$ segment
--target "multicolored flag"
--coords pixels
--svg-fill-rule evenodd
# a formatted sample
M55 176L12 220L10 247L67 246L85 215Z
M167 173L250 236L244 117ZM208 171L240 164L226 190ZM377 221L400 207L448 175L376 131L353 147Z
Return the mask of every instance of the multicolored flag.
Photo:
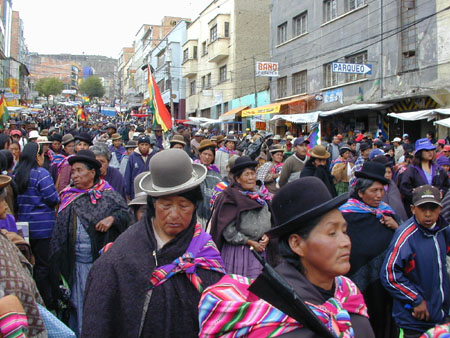
M150 65L147 67L148 75L148 79L149 101L149 106L150 110L153 115L153 125L159 124L166 133L172 126L172 120L171 115L164 103L161 96L160 91L151 72Z
M5 99L3 94L2 93L0 100L0 125L5 125L5 124L10 118L10 116L7 107L6 99Z
M82 107L80 107L77 112L77 116L78 120L84 121L88 121L88 115L87 115Z
M320 123L316 122L316 123L311 124L311 131L308 137L306 138L308 139L310 143L309 142L308 148L311 149L316 145L320 143Z

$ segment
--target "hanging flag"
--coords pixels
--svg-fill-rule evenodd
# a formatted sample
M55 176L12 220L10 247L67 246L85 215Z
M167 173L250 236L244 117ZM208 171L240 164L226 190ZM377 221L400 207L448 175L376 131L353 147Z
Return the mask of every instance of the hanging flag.
M316 122L316 123L311 124L311 131L308 137L307 138L310 143L308 144L308 148L311 149L315 146L315 145L320 144L320 123Z
M3 93L0 100L0 125L5 125L5 124L10 118L9 113L7 107L6 98L5 100Z
M166 133L172 126L172 120L170 112L167 109L163 101L158 87L151 73L150 66L149 64L147 68L148 74L148 79L149 101L149 108L153 115L153 125L159 124Z

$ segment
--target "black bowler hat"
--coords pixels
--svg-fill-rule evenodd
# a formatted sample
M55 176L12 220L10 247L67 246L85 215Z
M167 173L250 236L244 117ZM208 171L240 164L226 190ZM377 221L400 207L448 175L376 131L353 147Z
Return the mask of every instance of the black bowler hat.
M74 155L74 156L69 158L68 161L71 166L75 163L80 162L86 162L92 164L95 168L99 169L101 168L101 164L96 158L95 154L90 150L81 150Z
M293 181L287 184L280 189L274 197L272 201L272 214L277 226L266 233L270 238L274 238L293 233L301 229L306 222L322 215L338 207L346 202L348 198L348 194L343 194L337 197L333 198L325 184L318 177L305 177Z
M361 152L365 150L370 148L370 145L368 143L364 142L360 144L360 152Z
M92 140L91 136L87 133L81 133L75 136L75 140L79 140L85 142L91 146L92 144Z
M234 165L230 170L230 172L234 174L242 169L249 168L255 168L258 164L258 162L251 160L251 158L247 156L242 156L237 159L236 160Z
M372 161L369 161L365 162L361 170L354 173L357 178L364 178L379 182L385 185L389 184L389 180L384 177L385 173L385 165L381 163Z

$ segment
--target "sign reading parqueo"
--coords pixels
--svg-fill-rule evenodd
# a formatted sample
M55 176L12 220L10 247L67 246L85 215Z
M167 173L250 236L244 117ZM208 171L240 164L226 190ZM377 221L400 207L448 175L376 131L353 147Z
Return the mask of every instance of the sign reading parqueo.
M278 71L278 63L274 62L256 62L256 76L262 76L275 77L279 76Z

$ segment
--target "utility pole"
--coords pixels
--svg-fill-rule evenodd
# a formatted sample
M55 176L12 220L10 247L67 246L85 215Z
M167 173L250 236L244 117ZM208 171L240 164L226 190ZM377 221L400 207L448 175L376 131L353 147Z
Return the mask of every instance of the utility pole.
M257 101L257 94L256 77L256 60L254 56L253 57L253 62L254 78L254 95L255 105L255 109L258 106Z
M169 83L170 104L170 107L172 118L174 118L174 109L173 94L173 90L171 74L171 70L170 65L171 65L171 61L168 61L167 63L167 67Z

